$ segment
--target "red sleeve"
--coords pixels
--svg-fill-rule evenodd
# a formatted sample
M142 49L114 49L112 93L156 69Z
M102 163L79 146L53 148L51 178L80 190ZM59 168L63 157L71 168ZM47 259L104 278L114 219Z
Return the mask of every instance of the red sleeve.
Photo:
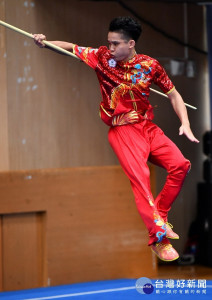
M96 65L97 65L98 61L97 53L98 49L96 49L89 47L81 47L77 45L75 45L73 49L73 53L76 55L84 62L92 68L95 69Z
M158 61L156 61L156 68L155 75L153 79L154 83L158 85L165 94L168 94L173 91L175 87L174 86L172 82L168 76L164 68L160 65Z

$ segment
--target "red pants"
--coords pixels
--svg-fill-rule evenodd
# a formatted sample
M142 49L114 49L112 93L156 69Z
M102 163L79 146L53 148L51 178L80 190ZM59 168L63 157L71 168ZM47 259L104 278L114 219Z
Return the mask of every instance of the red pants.
M174 200L175 200L180 191L186 175L190 169L190 162L185 158L177 147L163 132L157 125L148 120L143 120L142 122L135 124L131 124L120 126L111 127L108 134L109 141L131 183L137 207L140 214L149 232L149 241L148 245L161 241L166 234L166 230L164 224L167 220L168 213ZM157 165L166 169L168 173L165 184L162 190L155 200L153 198L150 186L150 172L147 163L148 160Z

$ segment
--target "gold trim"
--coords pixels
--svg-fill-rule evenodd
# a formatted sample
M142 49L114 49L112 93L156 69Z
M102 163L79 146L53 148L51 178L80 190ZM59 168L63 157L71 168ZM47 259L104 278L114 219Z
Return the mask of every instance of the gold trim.
M132 100L135 100L134 95L131 89L130 91L129 89L129 93ZM136 101L133 101L133 106L135 111L137 111L137 105Z
M107 112L101 104L100 106L101 108L107 116L112 117L112 115Z
M171 90L166 93L166 95L170 94L175 88L175 85Z
M136 101L133 101L133 106L135 111L137 111L137 106Z
M75 49L76 45L75 43L72 49L74 55L75 54L76 56L76 52Z

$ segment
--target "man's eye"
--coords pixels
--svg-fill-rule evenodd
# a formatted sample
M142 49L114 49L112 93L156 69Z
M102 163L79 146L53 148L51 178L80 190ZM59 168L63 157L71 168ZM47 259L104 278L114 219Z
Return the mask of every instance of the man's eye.
M110 42L109 45L110 47L111 45L115 46L119 45L119 42Z

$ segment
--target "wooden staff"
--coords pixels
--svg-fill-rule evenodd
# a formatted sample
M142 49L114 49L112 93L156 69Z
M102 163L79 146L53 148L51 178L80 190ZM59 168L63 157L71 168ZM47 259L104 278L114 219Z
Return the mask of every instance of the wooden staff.
M71 52L66 50L51 43L47 41L43 40L43 43L47 46L63 54L74 57L75 58L80 60L76 55ZM18 28L0 20L0 25L1 25L12 30L17 32L28 37L32 39L34 39L34 38L33 34L31 34ZM164 97L167 98L169 97L165 94L158 91L154 89L150 88L151 91L155 93L159 94ZM185 103L184 103L186 106L196 110L197 108L189 104Z
M0 25L2 25L10 29L19 33L28 37L32 39L34 39L34 38L33 34L31 34L18 28L7 23L0 20ZM47 46L58 51L62 53L73 57L77 59L79 59L76 55L64 49L53 44L49 42L44 40L43 43Z
M150 90L164 97L168 98L169 97L165 94L159 91L155 90L151 88L150 89ZM184 102L184 103L186 106L195 110L197 110L197 108L196 107L191 105Z

